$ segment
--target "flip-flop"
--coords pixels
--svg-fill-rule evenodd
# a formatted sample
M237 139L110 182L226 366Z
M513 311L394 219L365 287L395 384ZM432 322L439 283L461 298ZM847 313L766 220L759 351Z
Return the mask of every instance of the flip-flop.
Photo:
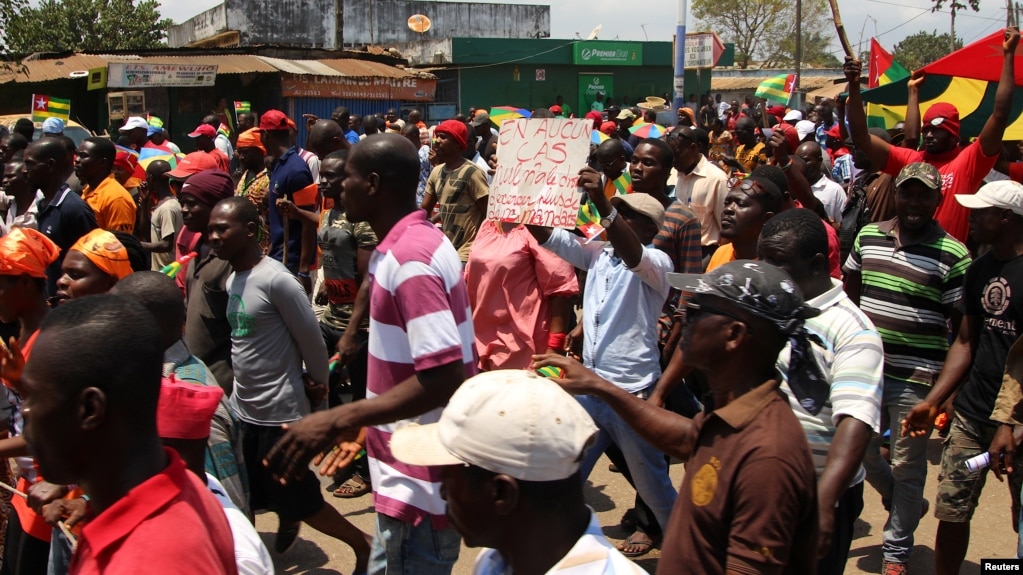
M360 473L354 473L352 476L333 492L333 496L340 498L357 498L371 491L371 484L366 479L362 477Z
M625 557L639 557L647 554L655 547L657 547L659 543L645 533L637 531L631 535L621 544L616 547ZM625 551L624 548L629 546L638 547L643 549L640 551ZM645 537L648 541L634 541L639 537Z

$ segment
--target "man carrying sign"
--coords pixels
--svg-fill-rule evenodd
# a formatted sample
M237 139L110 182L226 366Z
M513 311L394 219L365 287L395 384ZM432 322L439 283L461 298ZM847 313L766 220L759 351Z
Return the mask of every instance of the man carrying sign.
M434 206L439 204L439 220L442 230L454 246L464 267L467 261L477 231L487 211L489 192L486 175L480 167L462 157L468 145L468 130L465 123L454 120L446 120L434 129L435 139L433 143L437 164L427 181L425 197L421 206L431 217Z
M609 242L586 241L565 230L527 226L538 242L578 268L587 271L583 310L584 340L583 362L585 366L629 393L645 399L649 396L661 373L657 342L657 320L670 288L665 274L674 270L671 257L651 244L664 221L664 207L649 194L640 193L615 196L609 200L604 194L600 173L588 167L580 171L579 183L602 216L601 226L606 229ZM666 461L662 453L639 436L602 400L592 396L578 396L579 400L601 430L597 442L588 450L580 472L586 478L612 440L621 449L632 473L637 491L652 510L662 529L666 527L677 494L669 479Z

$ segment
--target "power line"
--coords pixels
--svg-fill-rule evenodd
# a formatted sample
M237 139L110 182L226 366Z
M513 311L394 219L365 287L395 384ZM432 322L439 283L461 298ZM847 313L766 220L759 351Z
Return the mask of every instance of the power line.
M947 14L951 14L951 11L942 9L933 12L931 8L922 8L918 6L912 6L904 4L879 0L865 0L868 2L907 8L914 9L921 9L926 10L929 12ZM1001 22L1002 18L994 18L972 14L965 11L957 11L957 17L966 17L997 22Z

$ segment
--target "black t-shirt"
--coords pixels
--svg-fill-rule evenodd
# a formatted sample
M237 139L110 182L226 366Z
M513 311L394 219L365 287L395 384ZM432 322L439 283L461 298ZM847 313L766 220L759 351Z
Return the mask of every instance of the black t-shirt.
M964 284L963 305L965 315L981 318L981 327L971 369L953 405L960 415L976 423L995 425L990 418L1001 384L1008 351L1019 335L1019 322L1023 320L1023 255L1007 261L1000 261L989 252L975 261L967 271Z

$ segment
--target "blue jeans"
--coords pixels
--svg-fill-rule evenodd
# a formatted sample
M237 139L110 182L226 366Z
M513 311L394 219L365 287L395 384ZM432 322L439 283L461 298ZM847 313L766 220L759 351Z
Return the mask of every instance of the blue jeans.
M868 481L880 494L885 508L889 510L889 517L884 526L882 552L885 561L897 563L908 563L914 544L914 532L919 523L924 503L923 493L927 472L926 452L929 435L915 438L903 437L901 433L901 423L912 407L927 397L928 387L885 378L884 383L881 416L881 430L890 429L891 437L891 464L881 457L880 448L883 440L881 436L874 437L868 447L864 462Z
M431 521L424 521L417 526L382 514L376 513L376 530L372 546L368 569L369 575L449 575L458 558L461 544L461 536L452 528L438 530L434 528Z
M639 436L615 411L602 400L591 396L577 396L577 399L598 426L599 432L596 442L586 453L581 469L581 477L585 481L601 455L612 441L618 445L624 456L633 479L637 492L649 506L661 527L665 531L677 494L668 474L668 466L664 454Z

